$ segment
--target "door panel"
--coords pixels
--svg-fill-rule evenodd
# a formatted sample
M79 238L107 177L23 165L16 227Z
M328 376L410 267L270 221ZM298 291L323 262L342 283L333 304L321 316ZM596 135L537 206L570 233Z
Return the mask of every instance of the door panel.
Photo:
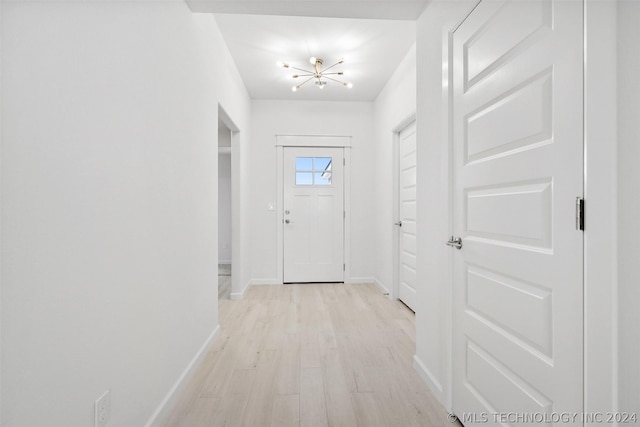
M343 148L334 148L286 147L284 153L284 283L324 282L342 282L344 278L344 247Z
M582 372L582 273L583 233L575 229L575 198L583 195L582 74L582 3L577 1L485 1L471 13L453 35L454 105L453 125L454 233L463 240L462 250L453 249L454 349L453 408L465 425L474 425L473 418L464 419L464 414L582 412L583 377ZM490 415L487 424L501 424Z
M399 245L399 299L414 311L416 306L416 288L417 284L416 277L416 255L417 251L416 238L417 227L416 202L416 162L417 158L416 147L416 124L414 122L400 132L398 149L399 157L399 215L401 223Z

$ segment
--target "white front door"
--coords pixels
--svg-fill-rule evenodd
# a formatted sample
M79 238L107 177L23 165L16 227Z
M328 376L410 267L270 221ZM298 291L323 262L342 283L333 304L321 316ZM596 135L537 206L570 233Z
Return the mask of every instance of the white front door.
M343 148L305 147L285 147L284 155L284 283L324 282L342 282L344 278L344 177Z
M462 249L453 249L453 358L453 410L465 425L527 425L554 424L559 413L581 413L583 405L583 232L576 229L576 198L583 195L583 2L558 0L512 1L482 1L454 33L453 43L454 127L453 167L453 233L462 239Z
M398 267L399 299L405 303L408 307L415 311L416 302L416 205L416 123L413 122L399 133L398 159L399 187L399 221L397 225L400 233L399 242Z

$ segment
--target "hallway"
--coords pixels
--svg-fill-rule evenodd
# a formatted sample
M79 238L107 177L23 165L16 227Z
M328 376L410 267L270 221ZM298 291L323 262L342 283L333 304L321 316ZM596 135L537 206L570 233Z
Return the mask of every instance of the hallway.
M253 286L242 301L220 300L220 320L222 332L178 400L165 426L328 426L449 426L446 411L432 397L412 366L412 357L415 352L414 314L398 301L389 301L374 285L310 284L311 285Z

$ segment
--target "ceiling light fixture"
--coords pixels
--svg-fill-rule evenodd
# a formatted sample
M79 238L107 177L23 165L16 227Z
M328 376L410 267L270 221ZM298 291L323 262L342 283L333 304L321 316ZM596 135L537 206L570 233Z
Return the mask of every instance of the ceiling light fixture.
M334 67L343 63L344 59L341 60L323 70L322 68L323 60L312 56L309 61L314 67L313 71L303 69L291 66L289 64L282 62L278 62L277 65L288 69L288 68L299 71L305 74L295 74L291 77L295 79L302 78L307 78L306 80L299 84L292 87L292 91L295 92L299 90L304 84L315 79L315 84L319 89L323 89L327 85L328 81L333 81L347 88L352 88L352 83L342 81L330 76L343 76L345 71L333 72L326 72Z

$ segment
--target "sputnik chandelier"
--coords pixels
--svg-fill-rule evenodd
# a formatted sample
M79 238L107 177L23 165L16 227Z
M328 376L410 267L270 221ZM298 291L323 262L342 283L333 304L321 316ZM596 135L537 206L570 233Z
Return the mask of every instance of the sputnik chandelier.
M326 72L338 65L343 64L344 59L342 59L336 63L322 70L323 60L312 56L309 61L314 67L313 71L295 67L283 62L278 62L278 65L288 69L292 69L303 73L305 74L296 74L292 75L292 78L297 79L302 79L307 78L303 82L292 87L292 91L295 92L308 82L315 79L315 84L319 89L323 89L327 85L328 81L333 81L348 88L352 88L352 83L339 80L330 76L343 76L345 71L330 72Z

